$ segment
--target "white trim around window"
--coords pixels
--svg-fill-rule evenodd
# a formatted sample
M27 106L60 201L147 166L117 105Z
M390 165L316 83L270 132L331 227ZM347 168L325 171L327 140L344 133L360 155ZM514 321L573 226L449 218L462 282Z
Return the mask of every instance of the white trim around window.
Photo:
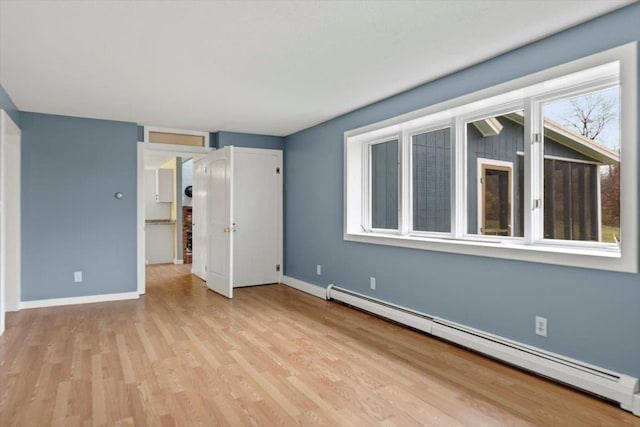
M344 136L344 239L352 241L571 266L634 273L638 272L638 118L637 42L622 46L410 113L346 132ZM543 198L544 144L539 143L543 129L542 104L551 100L612 86L621 86L620 106L621 173L620 217L622 238L617 244L589 241L552 240L543 238ZM467 178L466 125L475 118L490 117L517 110L524 111L524 152L516 153L524 156L524 237L467 235ZM412 232L412 135L450 126L451 141L450 145L451 233ZM372 143L395 139L399 140L399 201L398 230L372 230L368 223L370 189L369 148ZM516 210L512 194L511 215Z
M398 186L397 190L398 198L398 203L396 209L398 213L397 224L397 228L374 228L373 225L372 208L373 196L372 192L373 186L371 177L372 165L372 148L376 145L397 141L397 155L400 160L402 151L401 144L402 139L400 134L393 134L366 143L366 147L363 153L363 157L362 161L365 166L363 172L363 180L365 180L365 187L362 212L363 212L362 223L364 229L378 233L398 233L402 228L402 221L400 217L401 193L401 166L398 164Z

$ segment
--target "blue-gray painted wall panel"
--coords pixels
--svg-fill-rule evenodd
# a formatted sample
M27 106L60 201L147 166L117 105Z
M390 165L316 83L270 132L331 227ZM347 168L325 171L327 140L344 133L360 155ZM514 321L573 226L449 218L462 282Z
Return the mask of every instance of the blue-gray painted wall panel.
M218 136L218 132L212 132L208 135L210 135L210 142L209 146L215 148L219 148Z
M21 112L22 138L22 301L136 291L136 147L137 131L136 124ZM73 271L83 271L83 283L73 283ZM114 197L115 192L123 192L125 197L119 200Z
M259 148L283 150L284 144L284 138L277 136L263 135L223 131L219 131L217 134L217 142L216 147L221 148L232 145L240 147Z
M343 140L345 131L402 114L633 41L640 41L640 4L637 3L537 42L287 137L285 144L285 271L287 275L324 286L330 283L488 331L532 345L635 376L640 376L640 309L640 279L639 275L426 251L343 241ZM549 320L549 334L546 338L534 335L534 319L537 314ZM369 290L370 276L377 277L377 291ZM323 265L323 275L319 278L315 273L316 264Z

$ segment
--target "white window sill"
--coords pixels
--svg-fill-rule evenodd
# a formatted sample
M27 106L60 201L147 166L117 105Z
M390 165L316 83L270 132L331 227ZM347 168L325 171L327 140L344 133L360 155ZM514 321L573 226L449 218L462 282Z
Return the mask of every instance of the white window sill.
M613 271L637 273L637 262L623 258L620 251L616 246L603 244L598 247L585 247L581 245L572 246L555 243L539 242L534 245L528 245L518 238L511 241L472 240L468 239L441 238L381 233L361 232L359 233L344 233L344 240L359 242L442 252L516 260Z

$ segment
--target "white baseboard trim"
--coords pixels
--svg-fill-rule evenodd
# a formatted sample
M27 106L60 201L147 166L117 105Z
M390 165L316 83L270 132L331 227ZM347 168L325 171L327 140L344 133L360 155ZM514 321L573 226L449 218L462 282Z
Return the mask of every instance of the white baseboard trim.
M407 325L448 341L458 344L524 369L620 403L621 408L640 416L640 382L638 378L612 371L555 353L528 345L431 315L413 310L330 284L327 289L327 299L340 301L347 304L378 315Z
M184 263L184 260L182 259L173 259L173 264L180 265Z
M18 305L12 304L6 306L5 308L5 312L15 312L20 310L20 307L18 302Z
M131 292L107 294L84 296L77 297L59 298L25 301L20 302L20 309L27 309L47 307L70 305L104 302L133 299L137 299L139 295L137 291L135 292Z
M327 292L326 288L316 285L288 276L284 275L282 279L283 284L293 288L309 294L327 300Z

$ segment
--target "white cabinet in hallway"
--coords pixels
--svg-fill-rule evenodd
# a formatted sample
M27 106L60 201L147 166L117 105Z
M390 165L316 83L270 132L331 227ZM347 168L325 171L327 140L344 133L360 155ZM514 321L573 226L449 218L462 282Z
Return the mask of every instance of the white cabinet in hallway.
M174 200L174 194L175 192L173 178L174 171L172 169L168 169L158 168L156 170L156 174L155 185L156 183L155 201L161 203L172 203Z

